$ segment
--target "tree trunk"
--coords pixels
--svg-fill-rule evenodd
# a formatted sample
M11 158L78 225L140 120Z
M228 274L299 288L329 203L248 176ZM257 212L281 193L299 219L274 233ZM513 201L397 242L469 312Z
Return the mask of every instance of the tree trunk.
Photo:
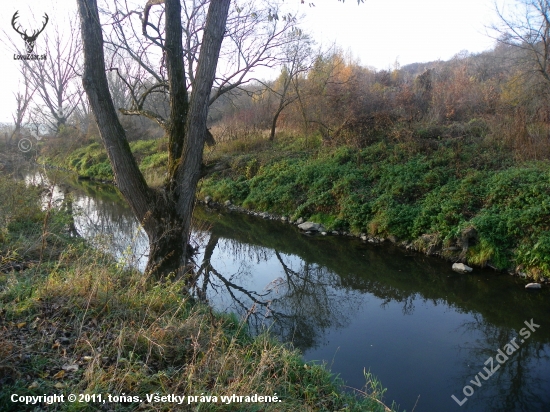
M282 111L282 108L279 108L275 114L272 120L272 122L269 140L272 142L274 141L276 128L277 121L279 116Z
M284 101L285 102L282 101L272 120L272 124L271 129L269 141L274 141L275 134L277 121L279 116L281 113L286 107L287 106L295 100L293 98L292 100Z
M165 0L166 42L165 41L166 54L166 60L168 79L170 94L170 120L168 126L169 152L169 176L174 177L174 173L181 155L186 132L185 128L189 103L187 90L186 79L183 61L182 33L181 22L181 5L179 0Z
M96 0L78 0L81 24L84 52L83 86L88 96L89 101L113 170L116 184L138 220L143 226L149 238L150 254L146 270L165 274L179 269L182 249L177 246L181 236L181 225L177 217L173 203L159 193L149 189L128 144L124 130L119 121L109 91L104 64L103 41Z
M20 124L18 124L16 123L14 131L12 133L9 138L8 145L9 146L13 145L12 144L14 136L17 140L19 138L21 133L20 130L21 129ZM7 137L7 132L6 135Z
M168 130L169 136L170 179L162 190L156 191L149 188L130 149L124 130L118 119L109 90L105 70L102 35L96 0L77 0L80 16L84 55L83 85L87 95L114 173L116 184L148 235L150 250L146 271L162 276L174 272L179 276L186 271L192 249L188 245L196 189L200 174L202 155L206 134L206 124L209 100L226 23L230 1L210 1L209 9L192 94L189 103L186 90L181 31L181 6L178 0L166 0L166 59L169 76L171 120Z

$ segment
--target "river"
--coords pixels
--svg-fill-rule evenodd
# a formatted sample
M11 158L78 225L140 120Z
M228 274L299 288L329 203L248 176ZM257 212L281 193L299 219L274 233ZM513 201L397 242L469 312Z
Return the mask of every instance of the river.
M526 281L493 271L476 268L472 274L455 274L448 262L399 249L389 244L371 245L357 239L303 235L295 226L240 214L198 207L194 216L193 243L200 248L195 262L200 275L195 292L219 311L233 312L246 319L253 334L268 329L285 342L290 342L302 351L305 359L322 361L351 388L363 389L365 383L364 371L371 371L388 389L384 397L386 403L396 402L402 410L421 412L429 411L550 411L550 289L530 293L524 289ZM143 269L147 255L147 241L127 206L113 187L94 183L72 181L55 190L59 199L71 192L76 230L97 246L105 248L127 264Z

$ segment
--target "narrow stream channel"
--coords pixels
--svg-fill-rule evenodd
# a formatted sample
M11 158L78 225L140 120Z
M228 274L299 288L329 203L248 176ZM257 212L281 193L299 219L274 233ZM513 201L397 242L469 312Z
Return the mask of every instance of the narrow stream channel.
M421 412L429 411L550 411L550 290L544 289L534 294L524 290L525 281L488 270L475 269L471 275L453 273L448 262L418 254L411 254L387 244L371 245L358 240L338 237L311 237L301 234L294 226L239 214L198 208L195 214L196 228L193 238L201 248L196 260L201 275L197 288L217 310L236 313L247 320L253 333L259 333L267 327L284 342L291 342L303 351L305 359L323 361L351 387L361 389L365 383L363 372L370 370L388 389L384 398L387 404L395 400L402 410ZM76 228L81 235L128 263L143 269L146 261L147 241L128 208L114 188L89 182L80 182L58 188L58 196L71 192ZM518 335L522 329L530 332L530 336ZM515 338L516 348L510 343Z

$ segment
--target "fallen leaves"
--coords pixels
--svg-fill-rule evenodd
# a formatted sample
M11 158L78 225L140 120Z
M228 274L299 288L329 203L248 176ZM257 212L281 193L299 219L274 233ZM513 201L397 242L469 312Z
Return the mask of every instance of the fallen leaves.
M53 379L62 379L65 375L66 374L65 370L62 369L53 376Z

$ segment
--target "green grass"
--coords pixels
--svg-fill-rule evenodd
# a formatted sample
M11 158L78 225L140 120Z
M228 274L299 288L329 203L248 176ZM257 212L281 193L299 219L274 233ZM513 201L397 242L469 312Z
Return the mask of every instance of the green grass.
M234 203L250 209L273 212L323 223L329 229L342 229L385 237L392 235L410 243L424 234L435 234L448 246L456 244L464 227L474 226L478 234L478 242L468 250L467 261L482 266L488 263L501 269L520 268L535 277L550 275L550 167L548 162L516 163L498 149L485 146L483 141L472 140L467 142L446 141L427 147L415 142L397 143L382 140L363 149L343 147L314 150L301 157L280 156L285 150L283 141L266 153L233 153L232 165L242 165L204 179L198 197L211 196L219 203L229 199ZM252 164L255 172L249 172Z
M100 142L94 142L77 148L69 153L61 152L51 157L44 158L40 160L75 171L79 176L91 179L113 181L114 177L112 169L106 152ZM168 155L165 149L166 139L158 140L140 140L131 142L130 147L135 157L139 167L149 183L154 186L161 184L164 179L168 160Z

